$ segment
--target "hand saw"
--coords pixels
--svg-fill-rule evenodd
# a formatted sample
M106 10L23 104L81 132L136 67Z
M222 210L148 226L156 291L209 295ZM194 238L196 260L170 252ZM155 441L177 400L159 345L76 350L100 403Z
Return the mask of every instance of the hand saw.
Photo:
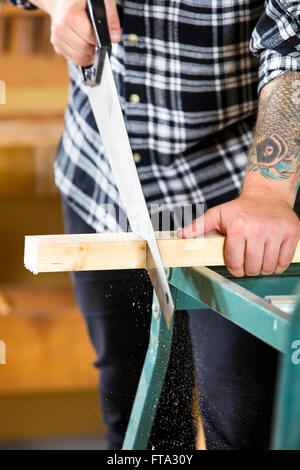
M169 328L174 311L174 306L168 282L157 243L153 227L144 196L133 156L111 67L109 57L111 50L111 46L104 1L100 0L87 0L87 11L93 26L97 41L94 64L89 67L82 67L81 71L84 84L103 143L106 155L109 161L118 190L132 230L147 241L146 266L161 309L167 324Z

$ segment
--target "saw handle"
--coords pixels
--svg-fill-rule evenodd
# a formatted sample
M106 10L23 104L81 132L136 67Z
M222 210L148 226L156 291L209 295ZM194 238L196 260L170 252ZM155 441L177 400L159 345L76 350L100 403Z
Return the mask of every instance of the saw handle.
M105 7L104 0L87 0L87 13L91 21L95 34L97 43L95 50L95 59L93 65L86 67L80 67L83 83L89 86L94 86L100 83L104 61L106 53L111 54L111 44Z

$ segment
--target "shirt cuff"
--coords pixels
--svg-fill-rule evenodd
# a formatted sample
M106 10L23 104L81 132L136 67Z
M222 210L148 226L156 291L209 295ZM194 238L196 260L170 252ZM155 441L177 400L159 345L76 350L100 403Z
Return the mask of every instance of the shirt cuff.
M286 71L300 71L300 5L299 0L267 0L265 3L265 9L260 17L252 34L250 44L250 49L253 54L260 57L259 78L258 93L263 86Z
M260 55L259 78L258 89L258 93L261 91L262 87L275 78L287 71L300 71L300 53L296 54L287 55L283 55L276 51L269 49L265 49Z

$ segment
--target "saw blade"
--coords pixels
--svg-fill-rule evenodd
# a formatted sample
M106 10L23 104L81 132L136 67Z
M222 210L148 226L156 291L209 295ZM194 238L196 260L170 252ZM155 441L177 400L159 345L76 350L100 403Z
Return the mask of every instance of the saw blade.
M174 310L174 305L153 227L134 160L114 79L108 55L106 53L100 84L92 87L86 85L85 87L103 143L121 199L133 232L140 236L148 242L146 261L146 265L150 278L168 327L170 326Z

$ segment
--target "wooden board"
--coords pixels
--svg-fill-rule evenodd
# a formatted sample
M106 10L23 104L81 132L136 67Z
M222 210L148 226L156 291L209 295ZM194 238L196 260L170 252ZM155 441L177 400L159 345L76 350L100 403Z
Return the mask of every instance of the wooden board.
M24 259L25 267L34 273L45 272L120 269L131 269L146 268L146 242L132 233L99 233L95 234L89 234L30 236L25 236L25 254ZM169 267L216 266L225 265L224 253L225 237L214 232L204 237L192 239L178 239L173 232L161 232L157 234L159 247L164 266ZM293 262L300 262L300 242L298 244Z
M101 270L112 269L134 269L146 267L146 242L132 233L100 233L81 235L29 236L25 237L25 266L34 273L58 271ZM158 242L165 267L216 265L224 265L223 249L225 238L217 235L195 239L177 239L173 233L167 232L160 232Z

